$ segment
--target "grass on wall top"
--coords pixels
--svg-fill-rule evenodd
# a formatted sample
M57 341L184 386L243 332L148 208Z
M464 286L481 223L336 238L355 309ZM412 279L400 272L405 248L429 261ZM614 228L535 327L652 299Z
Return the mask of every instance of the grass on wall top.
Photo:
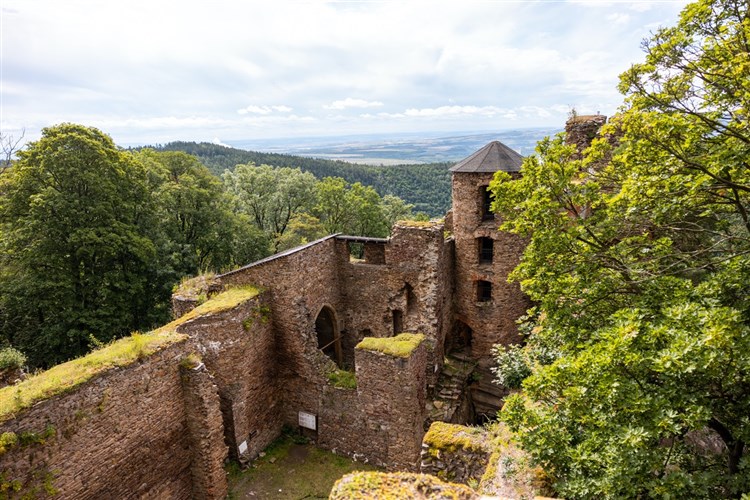
M55 366L41 373L32 376L17 384L0 389L0 423L13 417L18 411L31 406L40 401L69 391L99 374L115 367L127 366L152 354L168 346L187 338L186 334L177 332L178 326L194 318L228 310L258 295L259 289L247 286L228 289L174 321L148 333L135 332L129 336L115 341L84 356Z
M418 334L402 333L393 337L384 337L380 338L372 337L365 337L360 343L355 346L355 349L374 351L396 357L408 358L412 353L422 342L426 337L422 334Z

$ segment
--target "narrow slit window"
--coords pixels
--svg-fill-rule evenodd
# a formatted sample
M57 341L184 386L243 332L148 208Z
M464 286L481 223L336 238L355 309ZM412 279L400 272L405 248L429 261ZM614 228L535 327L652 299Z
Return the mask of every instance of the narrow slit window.
M494 219L494 214L491 209L492 200L491 195L492 194L489 190L489 186L481 186L480 189L480 194L482 203L481 210L481 214L482 220L489 220Z
M492 283L488 281L479 280L481 281L477 281L477 300L480 302L488 302L492 300Z
M487 264L493 262L494 242L492 238L487 237L479 238L478 244L479 254L479 263Z
M403 332L403 312L397 309L392 311L393 333L394 336L399 334Z

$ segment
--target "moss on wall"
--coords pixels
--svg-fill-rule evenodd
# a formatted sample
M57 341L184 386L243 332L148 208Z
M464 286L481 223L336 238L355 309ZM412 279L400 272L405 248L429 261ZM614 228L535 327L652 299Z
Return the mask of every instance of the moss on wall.
M477 494L467 487L462 485L444 482L433 476L421 474L401 473L355 472L345 476L336 483L329 497L332 500L361 500L377 498L384 500L399 500L407 498L435 498L457 500L467 500L480 498Z
M428 229L436 227L442 225L442 221L433 220L429 221L405 220L400 220L396 222L396 225L403 227L418 228Z
M357 385L356 376L354 372L340 369L334 369L327 373L327 377L329 381L334 387L350 389L356 389Z
M424 340L425 336L421 334L416 334L402 333L394 337L386 337L382 338L372 337L365 337L354 349L368 350L378 352L392 356L404 358L408 358L412 353Z
M177 332L177 327L186 322L197 317L226 311L258 295L259 289L247 286L228 289L176 320L154 331L144 334L135 332L130 336L118 340L84 356L53 367L12 386L0 389L0 423L10 418L18 411L31 406L37 402L71 390L101 373L113 368L127 366L173 344L185 340L187 336Z
M459 450L463 450L475 452L486 451L488 447L485 431L481 428L469 427L437 421L433 423L424 437L423 442L430 447L430 451L445 451L454 452Z

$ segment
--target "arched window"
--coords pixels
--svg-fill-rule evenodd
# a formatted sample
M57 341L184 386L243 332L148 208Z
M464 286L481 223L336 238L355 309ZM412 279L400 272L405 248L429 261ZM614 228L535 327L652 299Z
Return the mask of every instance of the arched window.
M342 363L342 355L340 334L336 323L334 311L327 306L323 306L315 321L315 328L319 349L336 363L340 368Z

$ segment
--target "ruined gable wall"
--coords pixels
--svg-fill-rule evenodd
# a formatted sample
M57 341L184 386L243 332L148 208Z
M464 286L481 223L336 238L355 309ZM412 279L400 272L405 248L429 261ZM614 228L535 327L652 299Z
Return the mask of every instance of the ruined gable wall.
M364 336L389 337L397 333L407 332L423 334L427 337L429 376L434 379L434 364L442 362L442 351L445 334L449 322L452 300L452 263L451 244L445 242L442 224L426 223L417 225L402 223L395 226L390 241L385 246L384 264L373 264L349 261L345 241L338 241L340 261L342 299L345 305L344 313L346 332L355 346ZM394 310L402 312L402 331L394 332Z
M305 246L263 260L219 277L224 284L249 284L266 288L270 296L271 319L275 342L279 396L282 400L283 422L296 428L299 410L319 414L324 386L328 383L326 372L336 367L332 361L318 349L315 328L315 319L324 305L334 309L340 324L343 307L339 292L338 256L334 238L328 237Z

